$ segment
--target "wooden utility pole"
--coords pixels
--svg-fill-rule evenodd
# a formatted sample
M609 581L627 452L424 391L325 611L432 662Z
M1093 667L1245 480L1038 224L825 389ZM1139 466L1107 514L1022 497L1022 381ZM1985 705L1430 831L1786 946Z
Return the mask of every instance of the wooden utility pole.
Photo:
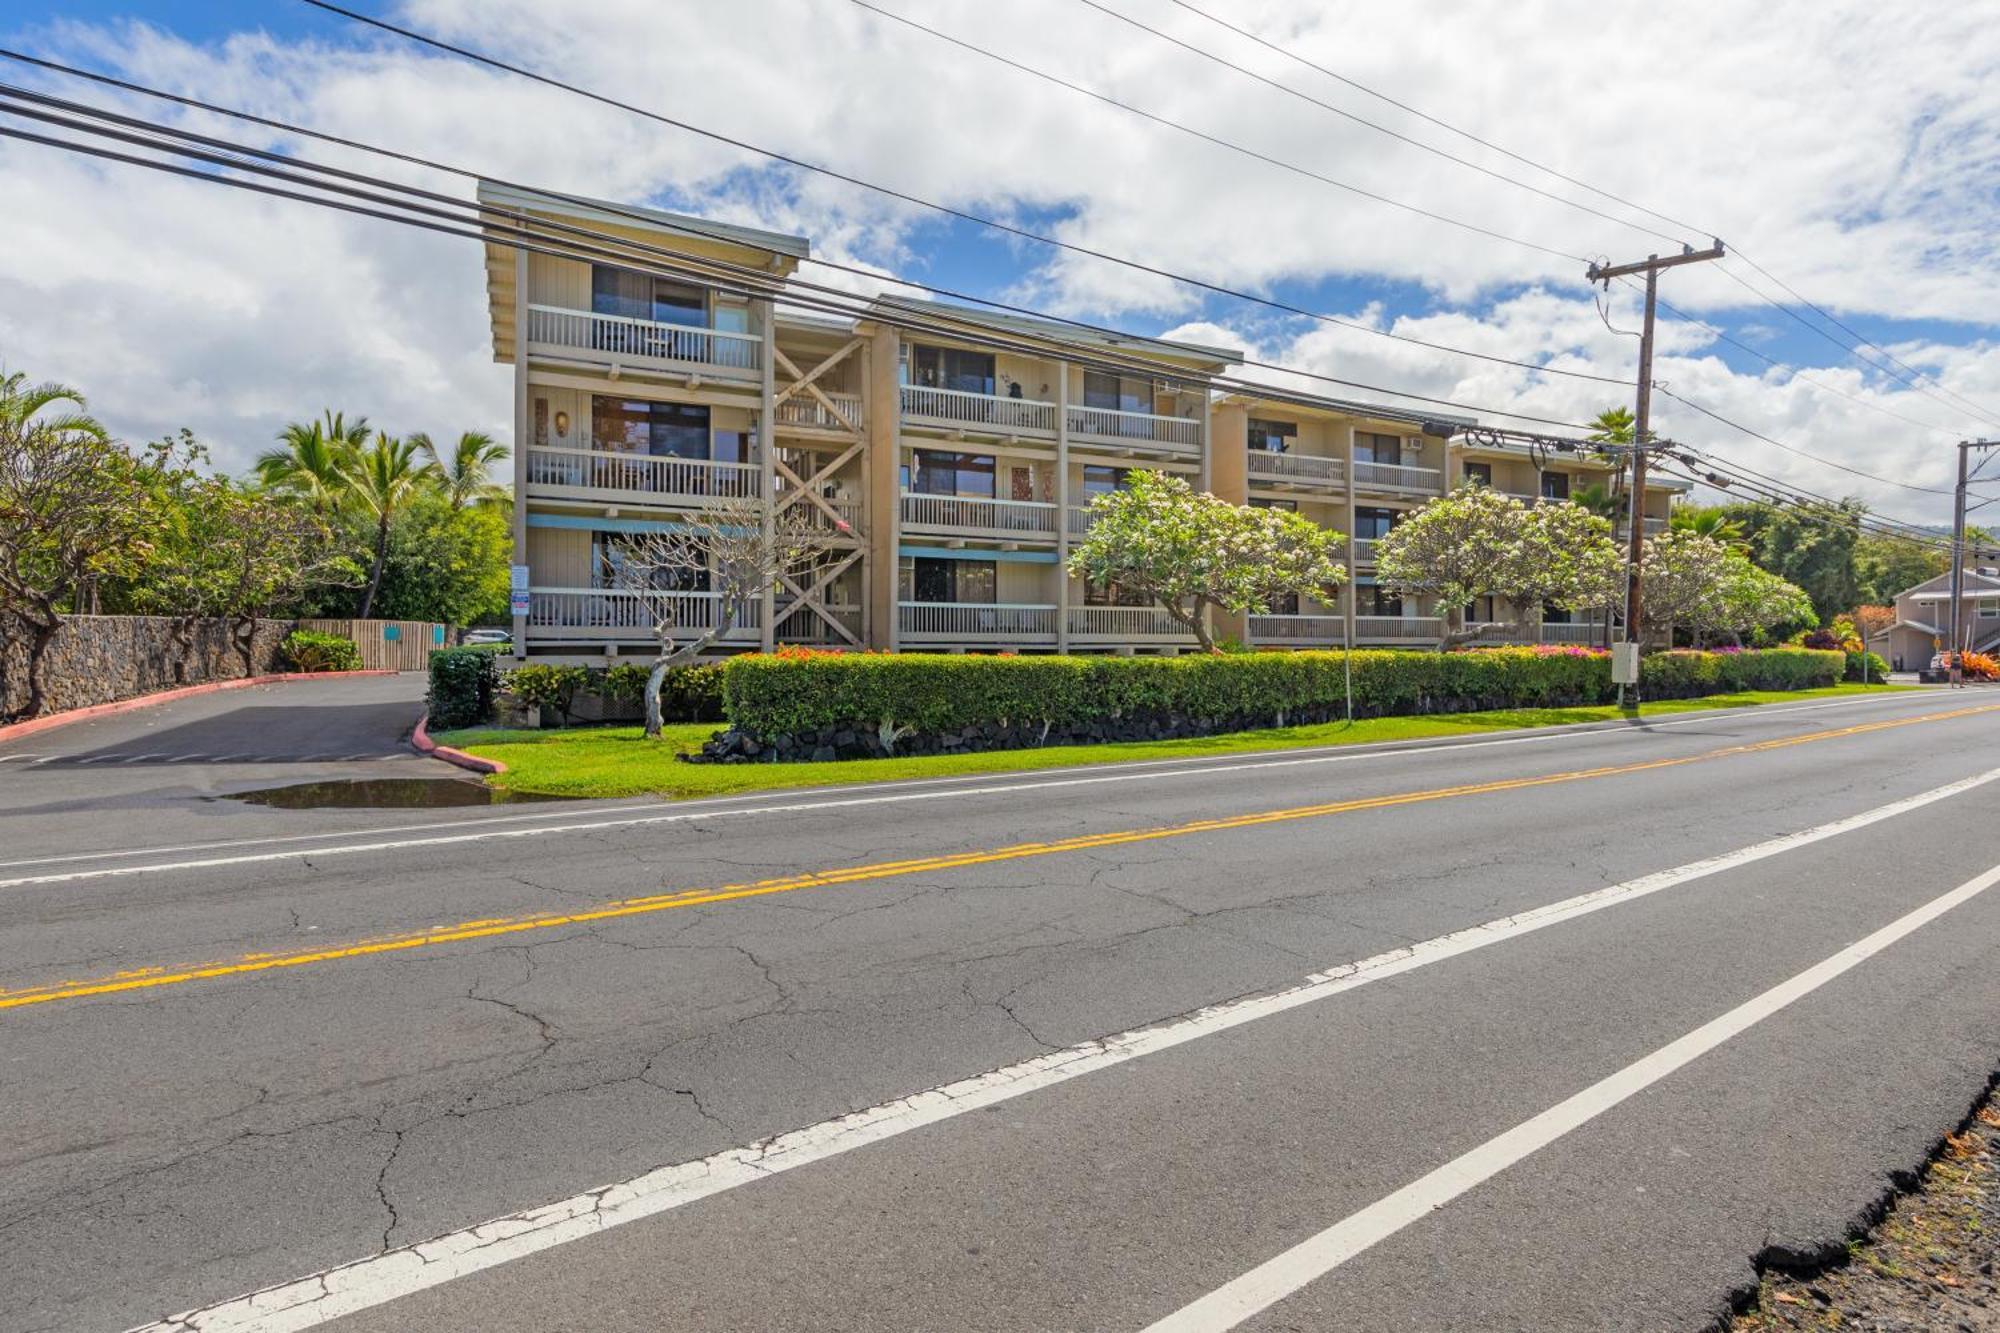
M1970 455L1973 450L2000 448L2000 440L1961 441L1958 445L1958 469L1954 497L1954 520L1950 577L1949 637L1947 643L1948 681L1954 686L1963 684L1962 657L1966 649L1963 609L1967 500Z
M1658 275L1663 269L1721 258L1725 252L1723 244L1717 239L1708 250L1697 252L1685 246L1682 254L1664 258L1653 254L1647 260L1612 266L1591 265L1587 271L1588 281L1607 285L1614 278L1643 273L1645 280L1645 303L1637 384L1630 495L1628 499L1628 543L1625 618L1626 642L1637 646L1641 641L1641 580L1644 535L1643 516L1646 452L1650 442L1650 405ZM1621 681L1618 692L1623 703L1624 685Z

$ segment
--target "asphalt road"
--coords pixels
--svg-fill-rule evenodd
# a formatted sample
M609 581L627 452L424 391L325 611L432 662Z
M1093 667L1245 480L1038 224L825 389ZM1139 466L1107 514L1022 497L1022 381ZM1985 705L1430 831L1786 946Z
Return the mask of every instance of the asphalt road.
M199 1307L179 1328L506 1329L1702 1329L1753 1279L1752 1260L1836 1246L1892 1181L1969 1109L2000 1058L2000 803L2000 693L1936 692L1715 714L1633 728L833 791L685 805L537 806L458 812L258 811L256 828L190 851L169 797L140 825L129 792L75 787L68 840L40 814L31 852L0 855L0 1329L118 1329ZM0 808L27 782L0 765Z

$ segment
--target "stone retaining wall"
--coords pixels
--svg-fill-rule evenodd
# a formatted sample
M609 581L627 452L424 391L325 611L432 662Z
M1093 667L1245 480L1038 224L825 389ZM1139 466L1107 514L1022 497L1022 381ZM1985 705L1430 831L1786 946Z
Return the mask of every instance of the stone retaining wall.
M277 649L296 621L259 621L254 631L247 668L227 621L203 620L177 635L178 622L165 618L113 616L67 617L43 657L44 714L115 701L174 687L269 673L279 669ZM0 626L0 716L24 708L28 694L26 642Z

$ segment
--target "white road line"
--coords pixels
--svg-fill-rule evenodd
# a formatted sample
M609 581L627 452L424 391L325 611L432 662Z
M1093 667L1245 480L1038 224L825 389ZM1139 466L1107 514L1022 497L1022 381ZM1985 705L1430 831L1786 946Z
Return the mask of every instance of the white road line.
M744 802L744 797L620 806L621 814L597 816L575 808L535 815L499 816L421 824L111 852L96 852L0 863L0 869L99 861L136 856L314 842L313 847L129 866L105 866L0 879L1 889L279 861L308 856L315 858L617 828L1027 792L1074 787L1340 763L1603 736L1629 736L1627 728L1504 736L1487 740L1392 748L1346 747L1288 755L1281 750L1230 761L1145 761L1075 776L967 783L966 779L935 779L879 784L868 789L879 794L761 803L716 809L717 802ZM1809 712L1868 700L1841 699L1821 704L1754 710L1761 716ZM349 844L339 839L462 829L472 831L416 838L389 836L373 843ZM1716 721L1712 713L1648 726L1648 731ZM566 818L574 823L497 829L492 826ZM1882 698L1929 698L1914 692ZM1190 766L1163 770L1155 766L1171 762Z
M1632 734L1632 727L1578 724L1480 740L1435 744L1383 743L1252 752L1248 754L1118 762L1094 767L1103 775L1064 780L1074 782L1123 780L1173 765L1195 773L1267 766L1359 761L1373 758ZM282 844L543 821L575 817L585 811L569 808L555 811L487 816L350 830L211 841L72 854L0 862L1 869ZM763 804L796 796L795 790L687 800L621 804L612 808L625 813L648 810L707 811L718 805L750 805L745 814L768 808ZM863 784L864 792L876 793L944 787L975 796L1015 776L999 774L900 780ZM1745 712L1756 717L1785 716L1869 703L1929 701L1928 693L1912 691L1791 705L1763 705ZM1709 711L1646 725L1644 731L1670 729L1718 720L1716 712ZM599 804L580 797L576 805L593 806ZM1019 783L1011 783L1000 790L1019 791ZM875 800L869 795L847 799L858 802Z
M292 1333L744 1185L1187 1043L1703 878L1881 822L2000 780L2000 767L1850 817L1610 886L1309 976L1294 987L1212 1006L1167 1022L1091 1041L738 1148L658 1170L144 1326L131 1333ZM1899 921L1927 920L1979 890L1962 888ZM1876 935L1840 955L1879 949ZM2000 880L1998 868L1981 881Z
M1849 971L1881 951L2000 882L2000 866L1995 866L1803 971L1333 1225L1150 1326L1145 1333L1223 1333L1296 1292L1372 1246L1423 1218Z

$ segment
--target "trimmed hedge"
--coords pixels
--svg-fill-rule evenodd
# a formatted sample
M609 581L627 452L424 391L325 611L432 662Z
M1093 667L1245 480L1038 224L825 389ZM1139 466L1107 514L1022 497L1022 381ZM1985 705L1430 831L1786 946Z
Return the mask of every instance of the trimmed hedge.
M663 720L667 722L703 722L724 720L722 663L706 663L671 668L662 684L661 701ZM593 686L608 697L627 702L641 701L651 667L627 662L605 670L601 681L593 681Z
M429 728L436 730L446 730L479 725L491 717L497 680L496 658L505 645L476 645L432 651L429 661L429 686L426 703Z
M305 630L293 630L279 645L279 661L287 671L313 673L359 671L363 665L360 650L353 640L339 635Z
M723 744L716 755L811 752L856 753L955 747L990 748L1057 740L1123 739L1138 734L1186 735L1324 720L1344 713L1343 654L1303 651L1164 657L1032 657L883 654L739 657L722 666L725 710L738 745ZM1607 654L1583 649L1501 648L1458 652L1357 651L1351 655L1356 716L1382 716L1601 703L1615 698ZM1644 659L1641 692L1649 700L1748 690L1791 690L1833 685L1847 666L1843 653L1779 649L1748 652L1667 651Z

